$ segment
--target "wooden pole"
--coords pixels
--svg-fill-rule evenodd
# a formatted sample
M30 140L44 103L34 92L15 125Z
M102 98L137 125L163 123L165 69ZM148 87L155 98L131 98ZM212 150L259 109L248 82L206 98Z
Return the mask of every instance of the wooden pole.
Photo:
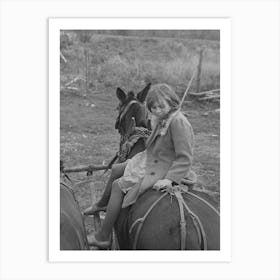
M66 59L61 51L60 52L60 57L63 59L64 63L67 63L67 59Z
M86 83L85 88L85 93L87 96L88 92L88 49L85 49L85 53L84 51L85 55L85 76L86 78L85 85Z
M91 75L90 63L89 54L89 49L87 52L87 88L89 91L89 86L91 81L91 77L90 79Z
M199 97L204 95L208 95L206 94L211 93L209 94L214 93L220 91L220 89L212 89L214 90L210 90L201 92L196 92L190 93L188 94L192 96Z
M197 79L196 88L196 92L200 92L200 87L201 71L202 66L203 54L203 49L201 49L199 53L199 61L197 71Z
M179 108L182 108L182 106L189 90L191 86L193 80L195 76L196 70L197 69L195 69L189 82L186 89L181 101L179 105Z
M93 165L89 166L82 166L70 168L67 168L63 169L64 174L65 173L81 172L90 171L94 171L105 170L109 167L107 166L102 165L100 166L96 166Z

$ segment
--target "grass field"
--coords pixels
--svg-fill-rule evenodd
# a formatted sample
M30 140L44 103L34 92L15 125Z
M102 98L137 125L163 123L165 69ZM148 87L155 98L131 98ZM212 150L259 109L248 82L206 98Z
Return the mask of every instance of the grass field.
M91 36L90 41L85 43L81 43L76 33L71 33L71 44L63 49L63 53L68 63L61 62L61 87L79 75L85 75L85 49L88 50L88 63L90 86L86 95L84 83L74 85L80 90L73 92L61 91L60 102L60 115L61 119L60 128L61 137L60 148L60 157L64 162L65 166L69 167L92 164L100 164L104 161L108 162L118 150L119 136L114 127L115 120L117 116L116 108L118 103L115 93L118 86L126 91L131 90L138 91L142 89L149 80L153 83L166 82L173 86L177 93L181 97L195 66L197 65L199 49L203 48L203 62L201 80L201 91L219 88L220 73L219 68L219 41L158 38L95 35ZM198 175L199 187L219 193L220 187L220 120L219 103L207 102L199 102L188 98L189 102L182 108L187 114L195 132L194 169ZM75 187L76 196L82 209L90 204L90 189L88 183L82 183ZM93 181L106 181L107 176L101 177L102 172L97 172L92 176ZM87 179L85 174L70 175L77 182ZM195 91L195 80L190 91Z

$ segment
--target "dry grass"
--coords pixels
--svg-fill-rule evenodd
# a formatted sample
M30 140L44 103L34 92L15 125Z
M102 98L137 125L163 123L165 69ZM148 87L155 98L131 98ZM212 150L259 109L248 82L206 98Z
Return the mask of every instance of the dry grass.
M167 82L172 85L186 85L198 63L199 49L204 48L201 87L203 89L219 88L219 43L215 41L166 39L160 38L148 38L132 37L110 36L96 35L92 37L90 42L82 45L77 41L69 48L63 51L69 62L67 65L63 65L63 74L61 78L62 85L68 80L80 74L85 75L85 61L84 48L88 49L90 61L90 78L92 83L99 82L109 86L121 85L128 88L132 88L142 82L148 80L154 82Z

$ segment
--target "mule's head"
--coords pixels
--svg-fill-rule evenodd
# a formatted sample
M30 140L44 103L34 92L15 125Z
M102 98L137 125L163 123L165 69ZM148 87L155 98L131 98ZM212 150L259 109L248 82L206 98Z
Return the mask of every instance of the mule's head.
M124 92L121 88L117 88L116 93L116 95L119 101L119 103L117 107L117 109L119 113L123 111L126 106L127 106L129 102L136 99L135 95L133 91L129 91L128 93Z
M133 122L135 121L135 126L142 127L147 127L147 114L145 106L145 100L149 90L151 86L150 82L145 88L136 94L132 91L125 93L121 88L117 88L116 95L119 100L119 104L117 108L118 112L118 116L116 120L115 127L119 132L123 136L129 133L130 129L134 124Z

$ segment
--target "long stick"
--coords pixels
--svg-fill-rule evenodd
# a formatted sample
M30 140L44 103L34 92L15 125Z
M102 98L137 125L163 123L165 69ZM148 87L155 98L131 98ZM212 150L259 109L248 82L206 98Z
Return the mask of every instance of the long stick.
M218 91L220 91L220 89L212 89L214 90L210 90L201 92L194 93L194 92L191 93L190 91L189 95L196 97L200 97L209 93L209 94L213 93L213 94Z
M212 96L209 96L200 98L197 100L203 100L201 101L206 100L219 99L220 97L220 95L216 95Z
M60 55L64 62L67 63L67 59L66 59L61 51L60 50Z
M100 165L102 166L95 166L91 165L93 166L83 166L70 168L64 169L63 170L64 173L72 173L77 172L92 171L96 171L103 170L107 169L108 166Z
M196 69L195 69L191 78L189 82L186 90L183 96L179 106L181 108L186 97L191 85L196 73Z
M202 61L203 55L203 51L201 48L199 55L199 61L197 69L198 69L197 72L198 72L197 75L197 79L196 92L199 92L200 90L200 85L201 71Z

